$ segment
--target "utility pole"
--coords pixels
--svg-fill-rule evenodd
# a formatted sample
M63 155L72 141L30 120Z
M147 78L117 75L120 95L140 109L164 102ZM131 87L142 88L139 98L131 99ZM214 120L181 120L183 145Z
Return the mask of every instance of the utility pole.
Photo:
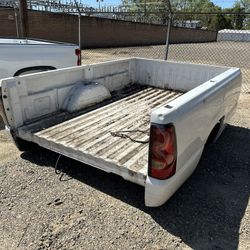
M19 0L20 4L19 11L20 11L20 15L21 31L21 36L24 37L28 37L29 32L28 21L28 15L27 4L27 0Z

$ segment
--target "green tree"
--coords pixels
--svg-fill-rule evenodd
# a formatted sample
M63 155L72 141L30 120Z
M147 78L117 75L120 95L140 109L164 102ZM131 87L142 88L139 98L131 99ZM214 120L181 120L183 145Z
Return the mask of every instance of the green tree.
M240 1L241 6L246 10L244 11L249 12L250 10L250 0L240 0Z
M133 15L137 15L144 18L144 20L150 22L157 21L162 23L166 23L168 15L169 10L168 5L166 0L157 1L155 0L123 0L122 3L123 8L127 11Z
M250 12L250 0L241 0L240 2L241 6L245 9L246 12ZM248 16L250 15L246 16L243 22L243 28L249 30L250 30L250 16Z
M233 8L232 7L232 12L239 13L239 14L234 15L233 20L233 25L235 29L243 29L244 23L244 21L246 17L244 14L245 12L245 8L243 7L242 6L241 2L236 2Z
M186 12L190 12L190 14L181 15L176 13L174 16L174 21L183 22L187 21L196 20L201 21L203 27L205 27L211 30L230 29L250 29L250 18L243 14L247 11L250 11L250 0L238 0L232 8L224 9L216 5L210 0L170 0L172 8L172 10L174 13L182 11ZM160 22L164 24L167 22L169 9L168 7L167 0L155 1L157 0L123 0L123 5L125 9L129 12L138 13L138 16L143 16L145 21L151 22L155 21ZM213 15L202 15L194 14L198 12L206 12L210 13L217 12L221 12L221 14ZM223 14L223 11L229 12L240 13L237 15L227 15Z

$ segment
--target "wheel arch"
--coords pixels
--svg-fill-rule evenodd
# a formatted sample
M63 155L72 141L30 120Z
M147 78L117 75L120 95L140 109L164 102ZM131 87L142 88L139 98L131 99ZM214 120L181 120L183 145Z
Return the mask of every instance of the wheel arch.
M225 116L224 116L219 119L219 120L214 126L211 131L206 141L205 146L210 144L216 142L219 137L223 131L224 128L226 124L225 124L224 120Z
M12 76L18 76L26 72L37 70L44 71L57 69L55 67L51 66L31 66L33 67L28 67L20 69Z

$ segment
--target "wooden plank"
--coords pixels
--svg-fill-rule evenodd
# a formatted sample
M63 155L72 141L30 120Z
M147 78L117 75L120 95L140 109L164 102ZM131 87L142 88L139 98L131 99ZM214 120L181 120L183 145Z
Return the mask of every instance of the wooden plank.
M64 153L68 150L67 156L75 156L83 162L89 163L90 155L91 159L92 165L107 171L112 164L112 172L120 175L124 178L137 183L143 183L143 178L146 178L148 155L148 144L133 141L128 138L124 138L113 136L110 132L117 132L127 130L132 131L124 133L136 140L145 141L149 139L148 133L141 133L136 130L148 131L150 124L150 115L153 110L165 104L183 94L177 91L159 89L150 87L142 90L127 97L104 106L54 126L31 135L32 138L42 144L53 145L53 150L59 152L62 148ZM136 180L135 176L141 179ZM71 153L76 151L76 155ZM113 169L116 165L117 170ZM102 164L99 166L95 165Z

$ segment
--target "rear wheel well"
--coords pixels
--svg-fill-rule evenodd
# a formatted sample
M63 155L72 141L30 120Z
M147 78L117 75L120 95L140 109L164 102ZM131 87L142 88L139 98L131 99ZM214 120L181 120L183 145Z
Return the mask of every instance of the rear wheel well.
M208 137L205 145L209 145L214 142L216 141L223 129L222 128L222 127L224 123L224 117L222 117L215 125L210 133Z
M55 67L51 66L31 66L33 67L29 67L18 70L14 75L14 76L18 76L23 74L26 73L34 71L44 71L57 69Z

